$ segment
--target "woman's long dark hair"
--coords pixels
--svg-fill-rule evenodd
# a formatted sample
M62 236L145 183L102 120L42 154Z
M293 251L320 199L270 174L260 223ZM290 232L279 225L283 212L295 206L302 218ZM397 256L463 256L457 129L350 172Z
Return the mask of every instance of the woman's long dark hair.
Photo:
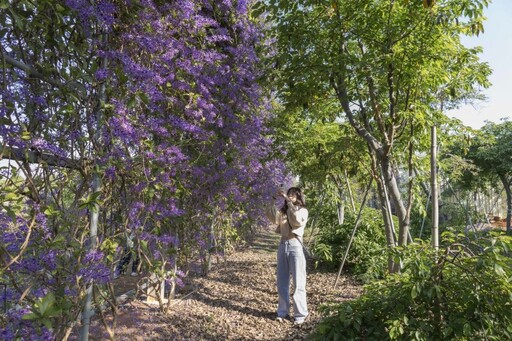
M306 207L304 197L300 188L296 187L290 187L287 192L287 196L291 195L295 195L297 199L295 204L301 207ZM287 201L285 201L284 204L280 210L283 214L286 214L288 208Z

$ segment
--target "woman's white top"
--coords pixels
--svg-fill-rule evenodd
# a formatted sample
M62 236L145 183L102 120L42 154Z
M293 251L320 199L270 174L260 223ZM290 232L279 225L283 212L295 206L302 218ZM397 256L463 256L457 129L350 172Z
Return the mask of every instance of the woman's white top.
M281 234L281 240L289 240L297 236L301 238L304 234L304 230L307 223L308 215L308 210L304 207L295 205L289 200L287 200L287 205L288 207L287 214L284 214L276 207L274 199L266 210L266 216L272 223L277 224L275 232ZM289 226L288 223L288 218L289 220Z

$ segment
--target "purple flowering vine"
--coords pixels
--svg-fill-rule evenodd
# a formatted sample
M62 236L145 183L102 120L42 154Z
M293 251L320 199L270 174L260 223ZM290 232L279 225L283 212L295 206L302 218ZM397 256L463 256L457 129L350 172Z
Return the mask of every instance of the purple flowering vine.
M0 134L2 145L76 162L77 168L49 164L21 166L27 180L17 189L27 196L19 200L24 209L11 208L10 215L0 212L0 239L8 253L16 255L29 235L25 254L8 269L21 279L20 292L31 286L40 289L28 292L32 298L55 292L64 292L76 317L82 307L81 294L90 280L102 285L112 280L112 270L125 250L126 237L132 234L138 252L144 252L148 259L172 263L182 251L204 256L227 225L241 233L252 224L265 224L262 208L271 190L286 177L285 165L275 158L268 123L272 113L265 91L260 87L257 47L265 44L261 30L249 17L250 2L242 0L211 1L207 0L152 1L106 0L65 0L57 12L45 2L34 2L38 8L32 15L48 12L53 23L61 23L57 34L65 43L56 48L34 24L45 17L31 17L23 22L28 32L26 36L13 25L8 27L0 42L7 55L37 70L40 64L48 79L39 79L26 71L14 67L4 73L5 86L0 89ZM100 207L99 249L89 251L90 240L86 238L94 199ZM21 326L5 332L4 339L24 338L29 321L13 320L13 326ZM94 173L99 173L102 180L101 193L91 193L90 186ZM179 269L173 276L178 286L185 276ZM0 170L16 183L20 175ZM42 36L40 45L34 46L30 36ZM31 218L35 218L33 231L28 228ZM12 11L25 11L14 6Z

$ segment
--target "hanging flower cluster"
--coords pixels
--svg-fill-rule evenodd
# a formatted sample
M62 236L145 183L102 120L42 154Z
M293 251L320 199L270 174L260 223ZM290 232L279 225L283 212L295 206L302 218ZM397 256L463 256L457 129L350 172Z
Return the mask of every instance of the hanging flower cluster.
M188 212L223 210L238 203L252 203L238 208L249 214L239 218L256 220L262 215L251 208L261 205L269 188L274 186L272 173L282 173L283 167L275 164L269 170L270 141L265 123L269 117L262 92L256 80L258 76L256 49L261 39L259 31L248 19L246 2L182 0L158 5L154 1L145 0L140 2L141 8L126 30L122 30L119 39L104 46L100 54L109 61L109 70L101 70L110 74L109 83L111 109L108 113L102 138L109 153L104 157L117 165L109 170L137 172L144 175L137 178L136 189L140 193L158 192L148 202L147 198L132 202L154 219L163 219ZM176 195L177 188L184 188L189 196ZM140 220L133 219L132 224L139 224ZM121 17L118 26L123 26Z

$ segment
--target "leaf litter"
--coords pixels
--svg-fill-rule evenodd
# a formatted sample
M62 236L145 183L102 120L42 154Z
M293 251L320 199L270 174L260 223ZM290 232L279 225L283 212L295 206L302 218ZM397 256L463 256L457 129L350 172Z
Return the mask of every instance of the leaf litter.
M276 320L277 299L276 280L276 254L279 236L269 231L261 231L248 246L234 252L214 265L212 271L205 277L197 274L189 276L186 291L174 300L168 316L161 312L157 306L148 305L139 297L120 304L115 331L115 340L189 340L193 341L206 340L237 340L241 341L258 340L306 340L321 319L319 308L321 304L340 302L358 297L361 293L362 287L359 283L348 276L341 276L336 291L332 289L337 273L328 273L316 270L309 266L307 278L307 294L309 315L305 323L299 326L294 326L291 320L280 322ZM95 318L91 326L90 340L108 340L108 335L100 322ZM135 285L137 280L126 276L119 282L117 290L126 290Z

